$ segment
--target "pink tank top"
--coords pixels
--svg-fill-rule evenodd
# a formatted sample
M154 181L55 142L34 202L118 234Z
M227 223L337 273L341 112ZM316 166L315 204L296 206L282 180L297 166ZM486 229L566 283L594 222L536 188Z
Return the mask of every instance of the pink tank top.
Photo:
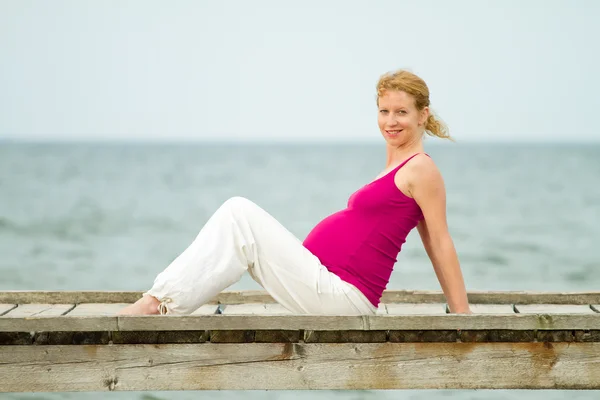
M388 283L399 253L409 233L424 216L415 200L402 193L394 183L395 173L417 154L416 153L384 176L364 186L350 196L346 208L327 217L316 225L304 240L303 245L316 256L327 269L360 290L374 306L378 306L381 297Z

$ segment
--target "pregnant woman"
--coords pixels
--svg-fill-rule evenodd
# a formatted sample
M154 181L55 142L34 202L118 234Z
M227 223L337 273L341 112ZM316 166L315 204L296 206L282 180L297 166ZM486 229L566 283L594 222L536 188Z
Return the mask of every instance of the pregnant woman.
M398 255L409 232L416 226L452 313L470 313L464 282L455 248L446 222L446 195L443 179L435 163L423 150L424 134L449 139L446 127L430 112L429 90L425 82L411 72L400 70L382 75L377 84L378 127L386 145L386 166L380 175L360 188L349 197L347 207L329 216L315 226L303 242L299 240L263 209L245 198L235 197L228 200L213 214L190 245L163 271L157 275L151 288L135 303L120 311L119 315L136 315L157 314L188 315L237 281L247 272L278 302L293 313L331 315L363 315L374 314L391 275Z

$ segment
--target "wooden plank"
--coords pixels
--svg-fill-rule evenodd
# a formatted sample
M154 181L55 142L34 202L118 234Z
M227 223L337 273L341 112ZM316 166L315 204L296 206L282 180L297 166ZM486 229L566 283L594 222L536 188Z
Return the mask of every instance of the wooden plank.
M384 315L368 317L368 329L375 330L442 330L463 329L482 330L504 329L515 330L556 329L600 329L600 314L551 315L521 314L497 314L493 315L479 314L466 315L458 314L446 314L444 315L414 315L400 316Z
M513 306L508 304L470 304L471 311L475 314L514 314Z
M536 338L536 332L551 332L553 331L520 330L496 329L472 330L461 330L458 336L461 342L469 343L470 342L534 342Z
M70 317L87 316L115 316L119 310L129 305L125 303L85 303L76 306L73 310L66 315ZM212 304L207 304L200 307L191 314L192 316L211 315L216 314L218 309L218 305Z
M86 331L82 332L78 331L43 331L39 332L35 332L32 344L37 345L108 345L111 340L111 336L116 332L110 331Z
M256 341L256 331L252 330L211 330L210 333L210 339L209 339L211 343L251 343Z
M37 316L51 317L62 315L74 307L72 304L22 304L2 316L8 318L25 318Z
M538 330L536 333L536 340L539 342L596 342L600 341L600 330Z
M572 304L583 305L596 304L600 303L600 291L592 292L545 292L523 291L468 291L468 298L470 303L475 304ZM447 301L440 291L388 291L383 294L381 301L387 303L442 303Z
M387 315L388 313L387 306L388 305L384 303L380 303L376 312L376 315Z
M45 317L16 318L8 318L0 317L0 332L38 332L42 331L49 332L85 332L114 331L118 330L117 318L105 316L95 317L70 317L66 316L54 317Z
M229 305L224 306L223 315L291 315L292 313L281 305L276 303L268 303L264 304L256 303L251 303L247 304Z
M28 304L35 303L40 304L44 303L57 304L99 303L133 303L142 297L143 292L87 291L22 291L17 290L13 291L4 291L0 292L0 303L5 303ZM14 299L14 301L6 301L9 299Z
M446 314L446 304L444 303L423 304L407 303L387 303L387 314L390 315L442 315Z
M0 296L0 303L24 304L29 303L73 304L84 303L132 303L141 298L143 292L139 291L122 292L100 291L1 291ZM510 291L468 291L469 301L474 304L574 304L579 305L600 304L600 292L532 292ZM441 291L427 291L393 290L384 292L381 301L385 303L444 303L446 299ZM213 304L275 303L270 295L264 291L226 291L221 293L208 303Z
M572 304L587 305L600 303L600 291L592 292L548 292L504 291L468 291L469 301L474 304L558 304ZM445 303L446 299L441 291L394 290L389 290L384 292L381 299L381 303ZM232 291L230 292L223 292L210 301L221 304L266 303L276 302L264 291Z
M455 342L459 340L463 342L536 342L600 342L600 330L516 330L496 329L494 330L400 330L381 331L371 330L314 331L306 330L240 330L226 331L218 330L206 331L202 330L192 331L121 331L99 332L95 331L81 332L0 332L0 345L62 345L107 344L112 340L113 343L130 344L201 343L208 341L215 343L278 343L299 342L301 338L308 343L347 343L414 342Z
M119 303L86 303L78 305L65 316L70 317L95 316L115 316L118 312L129 304Z
M223 315L188 316L126 316L112 317L108 316L76 317L63 316L59 317L34 317L30 319L10 318L0 318L0 332L61 331L103 331L108 330L135 331L158 330L162 331L195 330L381 330L442 330L465 329L480 330L484 329L533 330L539 329L550 330L600 330L600 312L592 314L528 314L466 315L456 314L434 315L418 315L330 316L296 315Z
M292 343L299 342L300 338L301 330L256 330L255 333L255 343Z
M287 390L326 389L339 390L418 389L600 389L600 343L361 343L312 344L308 343L254 344L210 344L78 346L0 346L0 392L128 391L205 390Z
M203 305L192 313L191 315L193 316L212 315L217 314L219 307L218 305L212 304L207 304Z
M568 305L546 304L519 304L514 306L518 312L522 314L594 314L594 311L587 305Z
M305 343L379 343L386 342L388 331L373 331L355 330L333 331L319 331L305 330L303 339Z
M215 298L211 299L210 303L225 304L235 304L258 303L262 304L269 303L273 303L277 302L265 291L259 290L249 290L247 291L225 291L218 294Z
M360 330L365 329L365 321L363 316L334 316L336 317L305 315L207 315L200 318L187 316L125 316L119 317L119 330L126 330L219 330L298 330L302 329L323 330L338 330L349 329Z
M0 316L4 315L4 314L13 309L18 306L16 305L18 304L0 304Z
M120 331L118 332L112 332L111 338L113 344L156 344L179 343L206 343L208 336L208 331L138 331Z
M456 342L458 338L458 330L454 329L455 330L389 330L389 341L392 342Z

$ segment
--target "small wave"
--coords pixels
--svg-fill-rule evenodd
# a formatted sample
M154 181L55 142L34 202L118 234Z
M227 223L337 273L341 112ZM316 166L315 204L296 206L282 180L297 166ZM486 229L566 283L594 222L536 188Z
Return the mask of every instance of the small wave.
M4 217L0 217L0 231L5 230L9 230L15 226L10 220Z
M507 258L497 254L485 254L483 258L484 260L485 261L490 263L494 265L508 265L509 263L508 259Z
M0 233L9 233L30 238L35 237L48 237L71 240L77 240L83 236L89 235L121 233L123 229L127 229L126 224L113 224L113 226L107 226L100 221L93 221L82 219L62 219L47 221L35 221L28 224L19 225L8 220L4 219L0 222Z
M586 280L590 279L590 275L587 271L583 271L577 270L575 271L570 271L564 274L564 278L565 277L567 281L578 283L588 281Z
M0 217L0 234L10 234L30 238L51 238L69 241L79 242L90 236L109 236L129 234L133 232L137 233L163 232L172 232L181 230L183 224L167 218L137 218L118 216L114 215L109 218L85 217L74 217L70 216L48 220L37 220L24 224L19 224L8 219Z
M536 254L538 253L542 253L544 249L541 245L532 242L528 242L524 240L519 241L505 242L496 243L496 247L499 249L511 252L515 251L525 253L532 253Z

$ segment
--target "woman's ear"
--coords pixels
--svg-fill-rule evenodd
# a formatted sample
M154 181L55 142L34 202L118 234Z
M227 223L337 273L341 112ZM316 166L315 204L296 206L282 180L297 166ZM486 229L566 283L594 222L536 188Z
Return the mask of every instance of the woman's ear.
M429 107L425 107L421 110L420 115L420 117L419 124L425 126L427 122L428 116L429 118L430 112Z

